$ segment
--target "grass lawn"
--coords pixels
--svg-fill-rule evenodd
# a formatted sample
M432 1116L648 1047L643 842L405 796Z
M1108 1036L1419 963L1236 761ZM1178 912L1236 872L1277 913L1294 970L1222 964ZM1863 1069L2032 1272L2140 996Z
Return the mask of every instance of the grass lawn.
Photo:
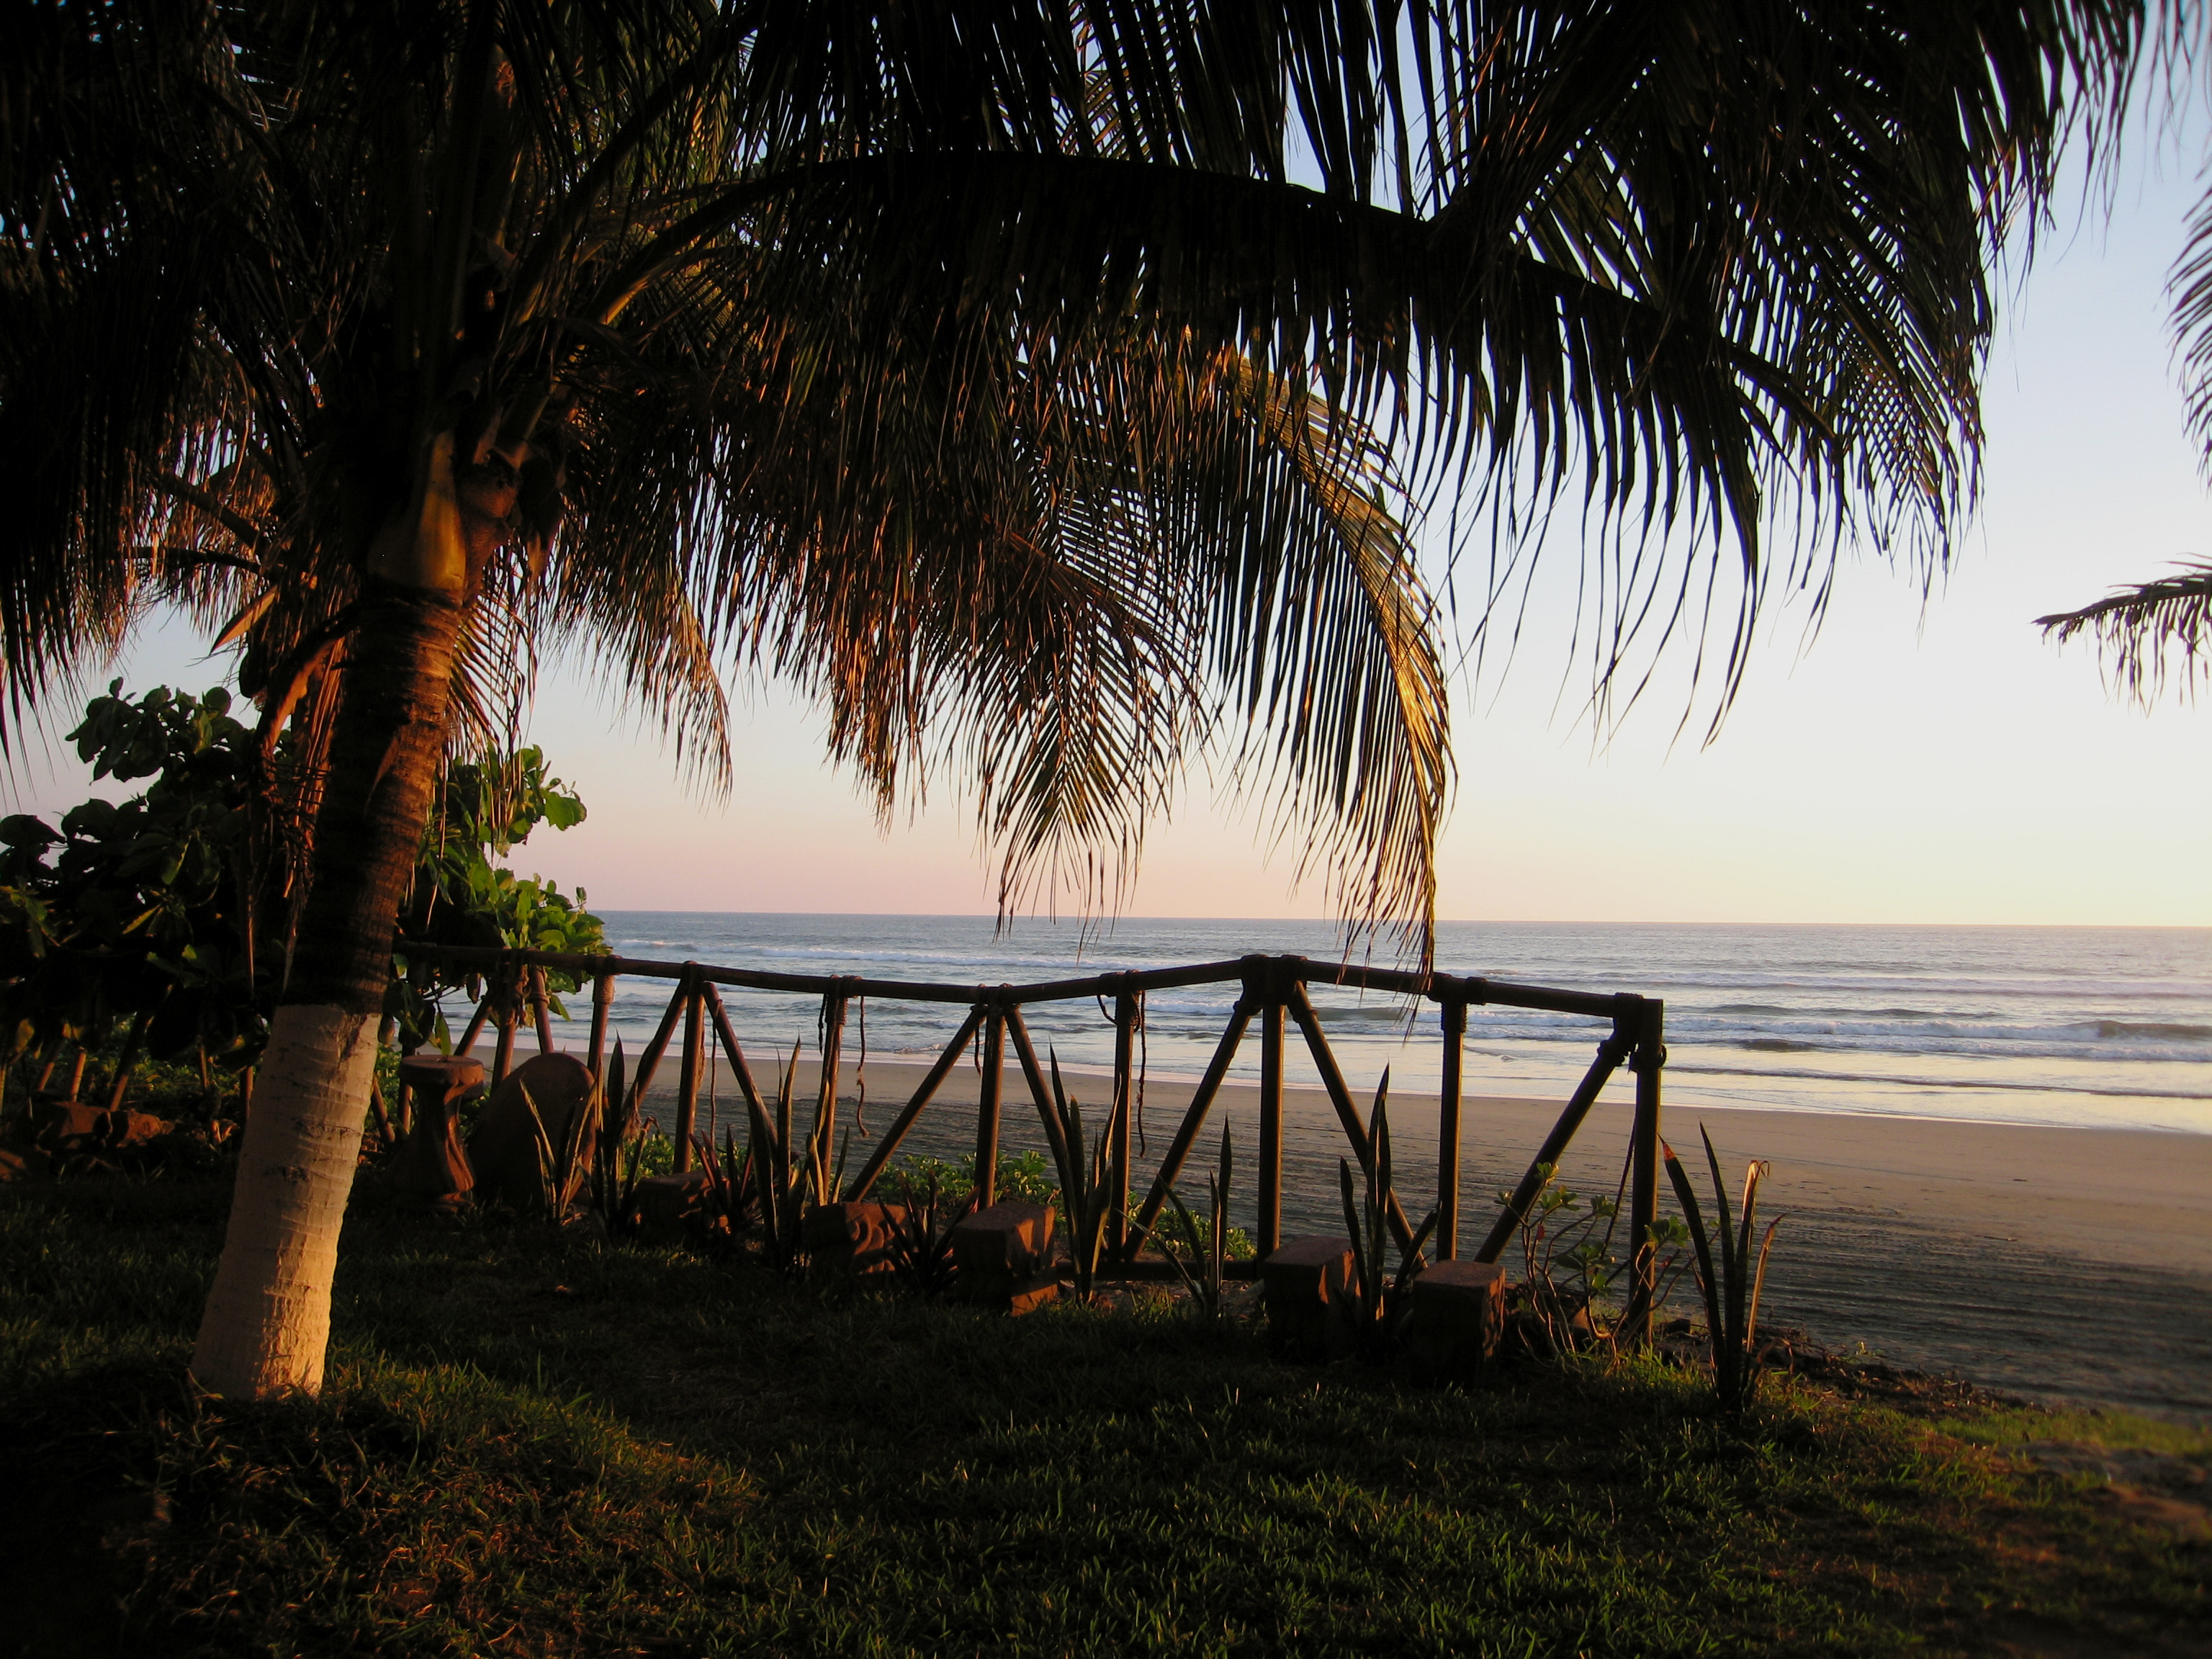
M1784 1381L1740 1431L1713 1421L1698 1379L1660 1365L1504 1367L1472 1387L1420 1387L1359 1368L1279 1365L1243 1326L1208 1327L1165 1307L1117 1314L1062 1308L1012 1322L894 1297L827 1297L747 1267L508 1225L356 1215L343 1248L330 1386L320 1402L257 1410L194 1399L183 1371L228 1200L222 1179L111 1178L0 1188L0 1650L47 1654L1310 1653L1570 1655L2212 1652L2211 1547L2186 1504L2134 1500L2094 1475L2033 1473L2014 1455L2022 1441L2106 1441L2206 1460L2207 1437L2117 1418L2047 1415L1945 1391L1875 1393L1848 1382Z

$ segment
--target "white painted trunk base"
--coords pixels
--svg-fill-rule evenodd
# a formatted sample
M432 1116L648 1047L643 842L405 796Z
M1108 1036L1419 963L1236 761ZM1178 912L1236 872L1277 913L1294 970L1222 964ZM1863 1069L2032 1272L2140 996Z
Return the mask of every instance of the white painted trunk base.
M323 1379L338 1238L357 1164L376 1053L376 1018L325 1006L287 1006L278 1008L256 1082L223 1250L196 1346L191 1371L200 1386L219 1395L251 1400L318 1392Z

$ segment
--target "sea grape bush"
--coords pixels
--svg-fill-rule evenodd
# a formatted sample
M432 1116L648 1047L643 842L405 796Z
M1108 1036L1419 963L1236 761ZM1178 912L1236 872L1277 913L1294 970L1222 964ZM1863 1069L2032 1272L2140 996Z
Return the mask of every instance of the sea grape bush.
M276 971L266 940L257 962L250 792L255 765L252 732L231 716L229 695L218 685L198 698L160 687L133 701L115 680L67 738L99 779L149 782L120 804L96 796L68 811L55 829L31 814L0 819L0 1011L11 1054L60 1038L94 1046L107 1039L119 1020L144 1016L143 1048L160 1060L198 1053L234 1066L251 1060L266 1039L257 979L264 988Z
M0 819L0 1043L11 1056L62 1040L96 1047L143 1018L142 1048L156 1061L198 1057L234 1069L251 1065L265 1042L267 1017L283 977L290 912L277 841L304 830L264 805L264 784L291 763L283 745L265 758L221 685L196 696L160 685L134 698L115 680L67 738L97 780L145 786L119 803L98 795L73 807L54 825L27 813ZM404 956L406 939L586 952L604 950L601 922L553 883L495 864L542 823L565 830L585 817L583 801L548 770L541 750L527 748L451 767L437 818L426 834L406 914L391 1008L422 1039L444 1035L434 998L456 982ZM548 988L557 994L579 982L554 972Z

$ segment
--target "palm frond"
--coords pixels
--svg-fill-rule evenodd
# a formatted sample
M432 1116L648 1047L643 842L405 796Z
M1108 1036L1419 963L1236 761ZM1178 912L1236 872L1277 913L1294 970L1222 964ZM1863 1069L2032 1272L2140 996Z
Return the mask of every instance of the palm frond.
M2212 562L2184 562L2177 566L2182 574L2130 587L2119 587L2106 598L2079 610L2038 617L2035 623L2060 645L2083 632L2094 639L2111 683L2124 694L2147 706L2163 691L2171 672L2184 698L2192 696L2200 678L2212 678Z

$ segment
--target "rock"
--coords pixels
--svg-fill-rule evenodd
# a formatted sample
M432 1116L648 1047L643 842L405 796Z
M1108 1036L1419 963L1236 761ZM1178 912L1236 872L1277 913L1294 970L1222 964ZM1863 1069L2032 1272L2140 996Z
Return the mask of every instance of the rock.
M1261 1268L1270 1337L1279 1346L1306 1352L1323 1352L1334 1346L1333 1328L1337 1322L1333 1304L1341 1299L1353 1283L1352 1251L1342 1237L1312 1237L1290 1240L1265 1259Z
M1496 1264L1455 1260L1435 1263L1412 1282L1412 1308L1399 1334L1402 1349L1413 1364L1458 1372L1486 1363L1497 1354L1505 1324L1505 1269Z
M1006 1199L956 1223L951 1236L960 1299L971 1304L1017 1314L1029 1311L1057 1295L1057 1273L1050 1263L1054 1212L1046 1207Z
M433 1055L409 1055L400 1061L400 1078L411 1091L414 1102L413 1128L394 1154L387 1178L390 1190L404 1202L432 1208L450 1208L459 1204L475 1186L474 1175L459 1136L455 1115L458 1106L482 1091L485 1070L479 1060Z
M691 1170L648 1177L638 1182L635 1203L641 1237L648 1242L666 1243L704 1231L708 1220L708 1200L713 1178L709 1170L696 1168Z
M808 1212L801 1224L801 1239L809 1258L809 1274L822 1280L890 1273L895 1269L892 1249L896 1224L908 1213L904 1206L870 1201L824 1205Z
M574 1116L589 1107L594 1082L590 1069L570 1054L540 1053L517 1066L494 1089L465 1146L480 1201L496 1200L526 1214L538 1208L541 1194L538 1154L524 1090L536 1107L556 1156ZM587 1121L578 1150L579 1165L589 1164L597 1125Z

